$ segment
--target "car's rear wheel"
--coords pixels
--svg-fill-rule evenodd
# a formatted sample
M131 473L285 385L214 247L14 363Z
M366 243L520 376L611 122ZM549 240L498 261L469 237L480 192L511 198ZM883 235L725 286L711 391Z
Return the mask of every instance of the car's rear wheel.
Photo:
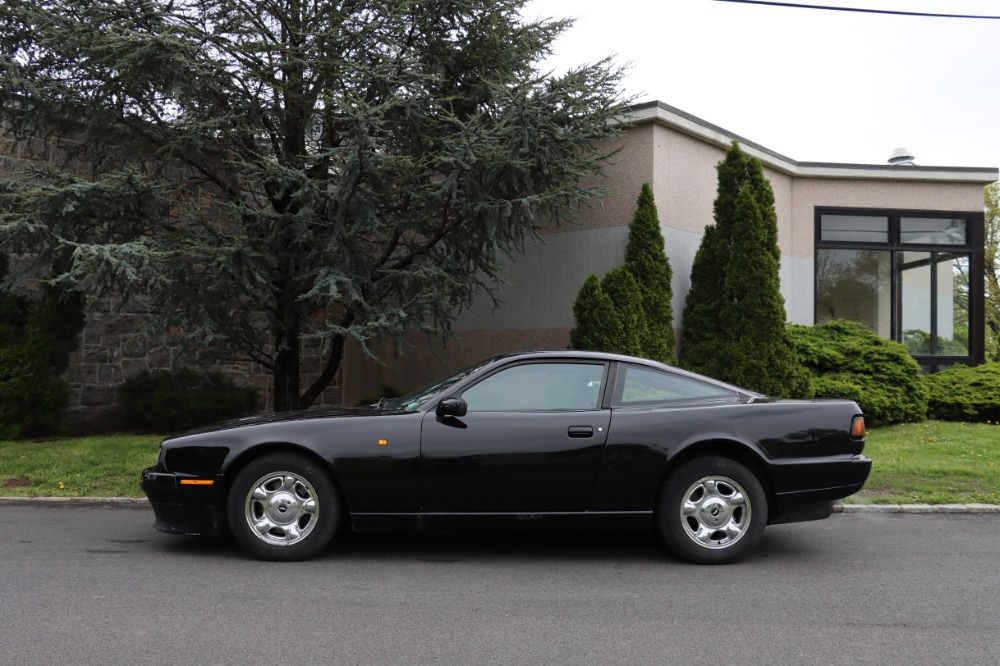
M227 505L228 518L233 535L243 548L259 559L282 561L302 560L314 556L329 544L337 529L340 517L340 504L335 484L317 462L297 454L268 454L249 463L236 477L230 490Z
M657 521L661 535L672 551L681 558L699 564L727 564L740 560L754 548L763 534L767 519L767 500L760 481L747 467L731 459L720 457L705 457L691 460L678 467L668 478L661 493L657 509Z

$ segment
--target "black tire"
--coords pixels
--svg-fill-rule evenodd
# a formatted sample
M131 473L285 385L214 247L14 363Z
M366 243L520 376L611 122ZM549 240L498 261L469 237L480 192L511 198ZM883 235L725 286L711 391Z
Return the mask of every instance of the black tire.
M230 489L227 504L227 515L233 536L246 551L259 559L275 561L293 561L307 559L316 555L330 543L340 523L341 503L333 481L319 463L300 455L275 453L263 456L250 462L236 477Z
M671 473L663 487L658 503L656 521L662 537L670 549L679 557L696 564L729 564L742 559L756 546L763 534L767 521L767 499L759 479L745 466L731 459L720 457L704 457L688 461Z

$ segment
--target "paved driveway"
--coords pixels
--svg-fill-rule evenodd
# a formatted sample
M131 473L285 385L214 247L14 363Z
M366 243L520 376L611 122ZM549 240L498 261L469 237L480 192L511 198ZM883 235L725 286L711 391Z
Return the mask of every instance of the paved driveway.
M485 536L360 536L336 543L322 558L306 563L276 564L246 560L230 541L164 536L151 530L152 514L146 507L0 505L0 559L5 567L0 588L0 664L211 664L282 663L321 664L943 664L1000 663L1000 516L844 514L820 522L769 528L758 550L744 563L727 567L696 567L668 557L654 538L643 535Z

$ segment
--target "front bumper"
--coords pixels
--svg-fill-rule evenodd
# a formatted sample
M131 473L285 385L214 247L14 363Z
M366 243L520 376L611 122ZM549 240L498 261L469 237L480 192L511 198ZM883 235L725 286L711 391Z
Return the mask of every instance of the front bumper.
M143 470L140 486L149 500L155 516L154 529L167 533L210 536L221 534L225 529L223 512L219 509L217 485L220 479L212 479L212 485L182 485L180 481L193 479L188 475L180 475L162 471L157 466Z

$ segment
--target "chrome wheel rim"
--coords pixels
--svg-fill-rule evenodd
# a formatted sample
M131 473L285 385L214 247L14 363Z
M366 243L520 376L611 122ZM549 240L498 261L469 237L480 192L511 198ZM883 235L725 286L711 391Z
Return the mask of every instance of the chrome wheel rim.
M722 476L707 476L692 484L684 494L680 509L680 517L685 533L695 544L708 549L722 549L732 546L746 534L751 521L751 505L747 494L743 488L732 479Z
M315 489L305 478L290 472L273 472L262 477L252 485L245 502L245 517L254 535L269 545L280 546L289 546L306 539L315 526L318 518L319 506Z

